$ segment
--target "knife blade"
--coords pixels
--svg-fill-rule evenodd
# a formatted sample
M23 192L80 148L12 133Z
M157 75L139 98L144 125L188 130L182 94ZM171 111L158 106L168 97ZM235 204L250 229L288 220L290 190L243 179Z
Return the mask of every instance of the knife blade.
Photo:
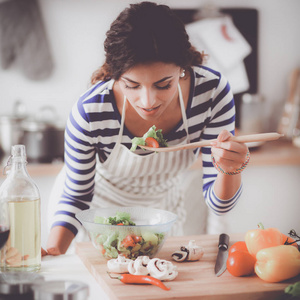
M218 250L219 248L218 252L215 267L215 273L218 277L224 273L227 267L226 266L228 255L229 236L227 234L223 233L219 236Z

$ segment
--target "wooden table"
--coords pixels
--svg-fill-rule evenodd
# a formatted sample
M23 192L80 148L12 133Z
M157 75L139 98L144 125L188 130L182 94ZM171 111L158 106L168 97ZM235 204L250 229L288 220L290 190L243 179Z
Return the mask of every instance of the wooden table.
M155 286L147 285L135 285L125 284L115 279L111 279L107 273L107 262L92 245L91 242L78 243L76 249L77 254L102 288L108 295L112 299L124 300L157 299L211 299L215 300L224 299L252 300L261 299L274 299L283 292L288 285L300 280L300 276L281 283L266 283L255 275L247 277L234 277L227 271L217 278L214 273L214 266L217 254L218 235L198 235L200 236L178 237L171 237L167 239L162 249L157 255L157 257L171 261L176 265L179 273L175 280L168 282L164 284L172 289L165 291ZM178 263L172 260L171 255L174 251L179 250L180 246L188 244L191 239L195 240L197 245L202 246L205 252L201 260L194 262L184 262ZM243 234L232 234L230 244L243 239Z

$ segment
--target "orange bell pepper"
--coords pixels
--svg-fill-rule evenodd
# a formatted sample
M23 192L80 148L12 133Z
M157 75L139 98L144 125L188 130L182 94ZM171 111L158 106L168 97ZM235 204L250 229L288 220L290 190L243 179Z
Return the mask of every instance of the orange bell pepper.
M251 255L255 258L258 251L262 249L281 245L283 244L283 239L282 234L278 229L274 228L272 228L264 229L262 223L258 223L259 228L254 230L250 230L246 233L245 238L246 245L248 250Z
M288 245L278 245L280 246L271 247L263 249L257 252L256 258L257 260L255 266L255 274L263 280L269 282L279 282L296 276L300 274L300 253L295 246Z

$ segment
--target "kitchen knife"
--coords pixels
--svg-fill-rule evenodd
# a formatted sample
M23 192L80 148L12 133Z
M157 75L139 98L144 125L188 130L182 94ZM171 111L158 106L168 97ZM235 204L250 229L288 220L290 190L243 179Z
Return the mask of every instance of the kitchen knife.
M228 256L228 249L229 241L229 237L227 234L223 233L219 235L219 241L218 248L219 248L215 266L215 272L216 276L219 276L223 274L223 273L226 269L226 264Z

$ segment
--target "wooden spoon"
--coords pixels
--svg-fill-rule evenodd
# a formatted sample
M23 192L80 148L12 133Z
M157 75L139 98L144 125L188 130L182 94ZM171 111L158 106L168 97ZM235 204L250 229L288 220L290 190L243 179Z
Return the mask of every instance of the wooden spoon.
M265 133L248 135L238 136L233 136L228 140L231 141L243 143L258 142L259 142L276 140L285 135L274 132L270 132L272 133ZM210 146L212 142L217 141L217 139L213 139L211 140L205 140L203 141L186 144L167 147L162 147L156 148L145 146L139 145L140 148L147 150L158 152L169 152L182 150L187 149L191 149L199 147Z

